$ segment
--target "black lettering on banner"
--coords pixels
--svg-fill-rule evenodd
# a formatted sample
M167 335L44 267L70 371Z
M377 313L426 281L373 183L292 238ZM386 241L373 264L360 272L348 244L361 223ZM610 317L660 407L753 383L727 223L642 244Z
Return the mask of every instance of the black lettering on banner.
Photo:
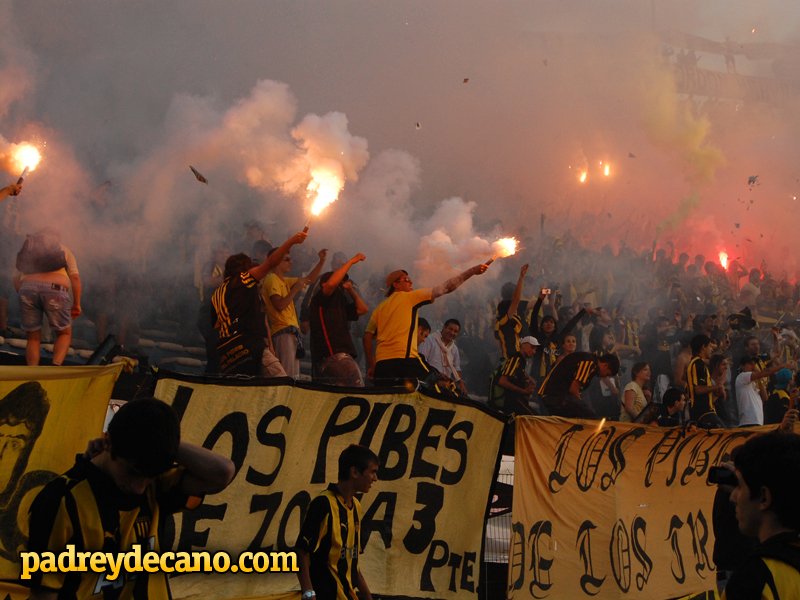
M384 415L391 406L391 403L380 402L376 402L372 404L372 409L359 442L359 444L366 447L370 447L375 434L378 429L378 426Z
M279 525L277 539L277 551L284 551L290 550L295 546L296 539L291 544L286 541L286 532L289 521L296 509L299 509L299 517L296 523L296 530L299 532L302 523L305 517L306 511L311 501L311 495L304 490L297 493L289 500L281 518Z
M652 484L652 476L655 466L667 460L679 442L686 434L684 430L679 428L671 428L666 431L659 442L650 450L646 463L644 485L649 488ZM673 464L673 478L675 473Z
M695 570L700 577L704 579L703 571L707 569L711 571L713 568L711 560L709 559L707 546L708 544L709 531L708 524L702 510L698 510L696 519L690 512L687 519L687 523L690 529L692 536L692 547L695 558Z
M509 557L510 580L509 591L521 589L525 578L525 533L523 524L520 522L513 522L511 529L511 535Z
M431 435L431 430L437 427L445 428L445 434L455 416L455 411L437 409L431 408L418 434L415 452L410 475L411 478L423 477L435 480L438 472L438 466L423 459L423 455L426 448L438 449L439 444L441 439L439 435Z
M237 411L226 415L220 419L208 435L202 445L206 449L213 450L216 444L222 436L227 433L231 435L232 441L231 454L230 458L233 462L235 466L235 471L237 475L243 464L246 457L249 444L249 430L247 416L244 412Z
M443 506L444 500L444 487L428 482L417 482L416 504L423 505L415 511L412 520L412 524L403 540L406 550L414 554L421 554L430 543L436 533L436 518Z
M273 545L263 546L265 535L279 509L283 496L283 492L275 492L270 494L256 494L251 499L249 513L264 512L264 517L262 523L248 547L247 550L252 552L263 551L273 551Z
M466 590L473 593L475 590L475 583L473 577L473 568L478 555L474 552L465 552L461 574L460 589Z
M596 529L597 526L589 520L585 520L581 525L578 532L576 544L578 548L580 557L584 568L584 573L581 577L579 582L582 589L587 595L593 596L599 593L600 589L604 582L606 577L598 578L594 572L591 550L591 530Z
M458 467L454 472L442 467L441 483L445 485L454 485L460 482L467 468L467 457L468 447L467 440L469 440L474 430L474 424L468 421L460 421L453 426L447 433L445 440L445 447L449 449L454 450L460 455L460 461ZM456 437L456 433L465 433L464 437Z
M702 477L706 472L710 464L710 452L721 440L725 433L709 433L705 436L701 437L691 450L687 466L685 468L681 477L681 485L686 485L690 476L695 475ZM706 443L711 440L710 444Z
M665 483L667 486L671 486L677 477L678 471L678 464L684 449L690 444L703 436L708 435L704 432L698 432L690 435L684 440L677 445L673 459L672 470Z
M612 466L611 471L603 474L601 478L601 490L605 491L615 484L617 479L622 473L626 467L625 453L628 447L646 433L645 427L638 427L627 431L614 440L609 447L609 456Z
M716 455L712 462L712 465L718 465L722 460L727 459L727 455L729 454L728 449L731 445L737 442L742 442L752 436L756 432L750 431L737 431L732 433L728 433L720 445Z
M177 415L179 422L182 420L192 396L194 389L187 386L179 385L171 404Z
M637 589L641 592L647 583L653 568L653 563L646 551L646 522L642 517L638 516L633 520L631 539L633 552L642 569L642 573L637 573L635 580ZM641 534L643 539L639 539Z
M584 492L588 491L592 487L599 468L599 464L605 452L608 445L616 430L614 426L607 428L591 435L584 443L581 448L577 462L576 477L576 482L579 489Z
M610 561L614 577L620 590L627 593L629 591L631 583L631 548L629 535L626 527L622 520L619 518L612 528L609 549Z
M453 592L457 591L456 582L456 577L457 571L461 566L462 556L456 553L451 553L450 558L448 562L448 566L451 567L450 580L448 589Z
M315 465L312 474L311 483L324 483L326 479L327 455L328 443L332 438L355 431L364 424L370 411L370 406L367 400L363 398L346 396L341 398L332 412L320 437ZM355 417L342 423L337 422L339 418L345 410L354 406L359 410Z
M528 547L530 550L530 563L529 570L532 578L529 587L530 594L535 598L546 598L548 590L552 587L552 583L550 579L550 570L554 561L554 558L545 558L541 550L549 545L549 541L552 537L552 525L551 521L539 520L531 528L528 537ZM543 538L548 537L547 543ZM546 593L543 595L538 595L542 592Z
M392 542L392 530L393 520L396 508L397 498L397 492L382 491L377 494L369 507L365 512L361 522L361 540L362 550L366 547L371 535L374 531L378 532L386 549L390 549ZM383 519L376 518L376 514L381 507L383 508Z
M422 570L420 582L420 590L423 591L435 592L436 591L432 581L431 574L432 570L436 568L440 568L444 566L448 563L449 555L448 547L445 542L438 540L434 540L431 544Z
M395 406L388 423L378 455L380 460L380 465L378 475L379 479L385 481L397 480L403 477L407 469L409 460L409 453L405 443L414 433L416 426L416 412L413 406L401 404ZM399 429L400 422L405 418L407 423L406 429ZM391 467L389 458L393 454L397 455L396 461Z
M475 585L472 576L474 563L477 556L475 552L467 552L463 555L450 551L446 542L441 540L432 540L422 571L420 581L420 591L436 592L432 579L432 570L446 566L450 567L449 589L452 593L457 591L457 583L460 588L474 593ZM457 577L459 568L462 576Z
M584 429L584 425L573 425L566 431L561 436L557 445L554 460L554 466L548 478L548 488L554 494L558 492L561 486L566 482L570 475L562 472L564 466L564 462L569 444L576 433Z
M669 540L672 549L673 559L670 566L672 575L675 581L680 584L684 583L686 577L682 554L680 547L678 535L679 531L683 526L683 521L676 515L672 515L667 540Z
M267 430L272 421L278 418L284 418L288 423L291 419L292 411L288 406L282 405L277 405L272 408L263 415L256 428L256 436L258 440L262 445L275 448L279 450L280 454L276 467L269 473L265 474L258 471L251 466L247 469L246 481L258 486L267 487L273 484L280 470L284 459L286 447L286 439L284 433L268 433Z
M180 536L178 544L178 550L185 551L189 551L195 548L204 548L208 545L209 528L199 531L195 529L198 521L211 519L215 520L222 521L225 515L227 507L227 503L218 505L202 504L194 510L182 512L182 516Z

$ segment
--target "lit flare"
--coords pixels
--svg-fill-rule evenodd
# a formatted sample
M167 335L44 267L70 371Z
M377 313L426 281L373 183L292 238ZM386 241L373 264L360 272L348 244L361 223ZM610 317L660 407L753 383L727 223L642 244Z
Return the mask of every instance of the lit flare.
M316 168L311 170L311 180L307 187L308 196L311 200L310 214L317 217L331 204L337 200L339 194L344 186L344 179L340 174L325 168Z
M728 254L724 251L720 251L719 254L719 260L722 267L726 270L728 269L729 259Z
M12 153L12 158L18 171L25 171L30 172L36 169L41 160L41 155L38 149L32 145L27 143L23 143L18 145Z

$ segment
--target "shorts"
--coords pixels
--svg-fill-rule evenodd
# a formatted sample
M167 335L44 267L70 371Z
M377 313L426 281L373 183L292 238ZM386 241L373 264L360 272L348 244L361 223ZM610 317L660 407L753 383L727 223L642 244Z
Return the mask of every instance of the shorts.
M20 303L22 329L27 332L34 332L42 329L42 315L46 315L51 328L55 331L59 332L71 327L72 320L71 316L72 300L68 287L50 282L31 281L25 280L21 284L18 294Z

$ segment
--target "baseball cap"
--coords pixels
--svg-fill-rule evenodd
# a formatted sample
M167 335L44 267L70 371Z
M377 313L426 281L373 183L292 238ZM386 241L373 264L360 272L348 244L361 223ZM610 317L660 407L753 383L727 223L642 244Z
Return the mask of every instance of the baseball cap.
M389 296L393 290L393 284L402 277L408 274L405 270L400 269L393 271L387 275L386 280L386 286L387 290L386 292L386 296Z
M527 343L533 346L540 346L540 344L536 338L532 336L526 336L520 339L520 344Z

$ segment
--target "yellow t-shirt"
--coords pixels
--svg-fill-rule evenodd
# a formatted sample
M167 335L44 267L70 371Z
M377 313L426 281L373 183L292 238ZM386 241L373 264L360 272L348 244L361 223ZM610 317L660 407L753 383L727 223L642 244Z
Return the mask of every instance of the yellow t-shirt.
M281 330L291 326L299 328L299 323L296 312L294 302L289 303L283 310L277 311L270 300L271 295L278 295L282 297L288 296L290 289L299 279L295 277L288 277L281 279L276 273L270 273L262 280L261 287L261 293L267 313L270 328L273 336Z
M417 342L417 313L420 307L432 302L432 288L423 288L406 292L396 291L378 305L371 315L366 331L373 334L377 340L376 361L418 357Z

